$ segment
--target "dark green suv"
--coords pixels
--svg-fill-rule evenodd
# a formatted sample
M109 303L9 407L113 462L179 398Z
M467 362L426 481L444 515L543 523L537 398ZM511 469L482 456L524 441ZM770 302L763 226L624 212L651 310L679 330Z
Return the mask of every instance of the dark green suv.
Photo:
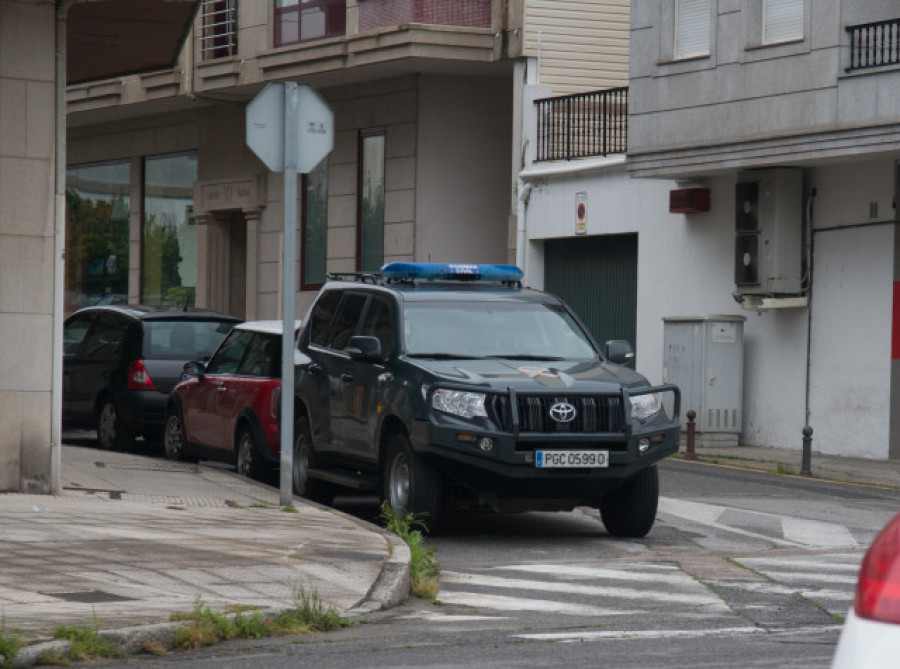
M555 296L521 287L521 271L514 266L389 263L377 274L331 277L318 295L298 337L298 347L311 361L298 369L293 484L297 493L326 504L340 487L378 492L392 507L423 515L432 530L446 505L493 508L497 510L567 510L579 506L599 507L605 528L615 536L643 537L654 524L658 499L657 461L678 451L680 396L674 385L652 387L644 377L622 364L632 355L628 342L610 341L602 354L576 316Z

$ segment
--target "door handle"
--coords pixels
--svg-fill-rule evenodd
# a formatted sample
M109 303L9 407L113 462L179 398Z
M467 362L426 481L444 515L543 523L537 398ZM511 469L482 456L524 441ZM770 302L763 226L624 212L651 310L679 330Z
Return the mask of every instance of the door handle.
M227 391L227 388L224 386L218 386L216 391L222 393Z
M309 363L306 368L308 373L317 373L322 371L322 366L317 363Z
M355 378L355 377L352 373L348 373L346 372L341 375L341 379L342 383L348 383L352 382Z

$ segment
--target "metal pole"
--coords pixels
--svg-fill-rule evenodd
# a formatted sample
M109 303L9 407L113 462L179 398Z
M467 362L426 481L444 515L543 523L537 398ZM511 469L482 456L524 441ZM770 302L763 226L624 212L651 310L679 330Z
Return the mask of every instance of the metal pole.
M808 424L802 430L803 435L802 446L802 461L800 475L805 476L812 476L811 467L811 446L813 430Z
M696 460L697 458L695 451L695 426L696 412L693 410L689 410L686 415L688 421L687 426L685 459L690 460Z
M284 121L285 139L283 203L284 221L283 244L282 373L280 435L280 505L292 507L293 430L294 424L294 362L295 278L297 203L298 115L298 88L296 82L285 82L284 87Z

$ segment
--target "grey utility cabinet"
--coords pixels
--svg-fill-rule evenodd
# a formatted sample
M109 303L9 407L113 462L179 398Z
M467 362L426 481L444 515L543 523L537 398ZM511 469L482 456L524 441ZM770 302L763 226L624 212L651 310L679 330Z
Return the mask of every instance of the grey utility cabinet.
M696 411L695 434L695 446L738 446L742 416L743 329L745 317L740 315L710 315L706 316L677 316L664 318L664 382L677 384L681 391L681 417L683 434L686 429L688 410Z

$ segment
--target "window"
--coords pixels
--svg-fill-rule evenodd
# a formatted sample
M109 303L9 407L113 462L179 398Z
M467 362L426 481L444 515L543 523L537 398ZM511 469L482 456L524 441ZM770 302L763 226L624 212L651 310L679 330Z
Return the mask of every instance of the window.
M372 298L360 330L360 335L376 337L380 340L383 358L388 358L392 356L395 348L395 328L393 324L392 311L389 304L380 298Z
M681 59L710 55L710 30L711 26L710 17L710 0L676 0L674 58Z
M342 294L334 290L325 293L316 303L311 315L310 332L310 343L319 346L325 345L329 327Z
M363 271L379 271L384 261L384 200L385 196L384 169L385 137L384 132L368 132L361 135L360 142L358 208L358 270Z
M237 54L237 0L203 0L201 8L202 26L202 32L200 37L202 58L205 60L233 56Z
M141 299L145 303L183 306L194 304L197 268L197 231L193 215L193 189L197 173L197 155L192 154L146 158L144 165L144 190Z
M335 350L343 350L348 344L349 340L356 332L358 323L367 299L366 295L357 293L347 293L330 328L328 338L328 347Z
M281 343L280 336L256 334L251 341L245 356L237 371L238 375L273 378L280 377Z
M763 44L769 44L803 39L803 0L763 0L763 17L762 21L763 39Z
M275 0L275 45L279 46L312 40L345 35L346 29L346 0Z
M306 290L319 289L324 282L326 275L327 231L327 171L328 167L326 159L303 177L304 205L302 209L301 236L302 270L301 289Z
M95 313L82 313L72 317L65 323L64 330L64 354L69 355L77 354L95 316Z
M128 297L130 186L130 167L128 162L112 162L101 164L75 166L67 168L66 189L66 311L71 312L81 307L99 303L126 303Z
M125 337L127 329L127 322L121 318L112 314L100 314L92 326L89 333L84 342L82 353L85 357L103 359L111 359L117 354L119 345Z
M235 331L223 344L216 352L212 359L210 360L206 371L210 374L235 374L254 334L246 331Z

